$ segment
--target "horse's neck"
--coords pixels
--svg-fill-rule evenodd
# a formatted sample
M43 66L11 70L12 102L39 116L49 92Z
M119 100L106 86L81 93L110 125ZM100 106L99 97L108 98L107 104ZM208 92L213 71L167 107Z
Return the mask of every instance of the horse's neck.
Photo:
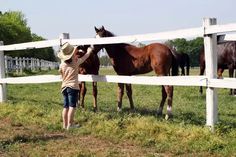
M124 55L126 51L126 46L130 46L128 44L124 44L120 43L122 44L109 44L105 46L106 52L108 53L109 57L114 58L116 58L121 55Z
M174 49L170 49L174 57L178 60L181 58L180 54L175 50Z

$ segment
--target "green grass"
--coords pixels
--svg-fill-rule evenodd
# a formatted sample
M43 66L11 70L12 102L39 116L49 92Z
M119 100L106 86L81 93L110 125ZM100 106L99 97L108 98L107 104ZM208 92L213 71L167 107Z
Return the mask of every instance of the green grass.
M136 156L236 156L236 98L228 95L229 89L218 89L218 103L219 121L216 125L213 134L205 124L206 113L205 100L205 94L199 95L199 87L175 87L174 92L173 109L174 119L167 121L162 117L157 117L155 113L159 105L161 98L161 86L155 86L133 85L133 95L136 111L130 112L127 96L125 95L123 101L123 112L119 113L116 112L116 99L117 85L113 83L106 83L98 82L98 99L99 113L92 113L92 90L91 83L87 83L87 93L85 102L86 110L77 109L75 120L83 126L81 128L68 131L62 130L61 125L62 97L60 91L60 83L40 84L14 85L7 85L7 93L8 101L0 105L0 155L3 156ZM114 74L113 70L109 69L101 69L100 75ZM198 68L191 71L191 75L198 73ZM56 74L58 71L50 72ZM166 113L166 104L164 111ZM152 75L153 73L147 74Z

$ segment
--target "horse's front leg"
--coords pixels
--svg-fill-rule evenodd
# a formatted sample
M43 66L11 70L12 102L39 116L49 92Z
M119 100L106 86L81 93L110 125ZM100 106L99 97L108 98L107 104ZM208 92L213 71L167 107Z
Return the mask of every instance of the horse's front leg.
M117 106L117 110L118 112L122 111L122 99L124 92L124 84L122 83L118 83L118 91L117 100L118 102Z
M181 75L185 75L185 69L184 65L182 66L181 67Z
M80 97L79 102L80 100L80 105L84 110L84 100L86 93L87 89L86 88L85 82L81 82L80 89Z
M94 112L98 111L97 110L97 82L93 82L93 104Z
M126 86L126 93L128 97L130 104L130 109L133 110L134 110L134 105L132 97L132 85L130 84L125 84Z
M164 86L162 86L162 97L160 105L158 110L157 111L157 115L161 116L163 112L163 108L165 103L166 97L167 99L167 94L165 90Z

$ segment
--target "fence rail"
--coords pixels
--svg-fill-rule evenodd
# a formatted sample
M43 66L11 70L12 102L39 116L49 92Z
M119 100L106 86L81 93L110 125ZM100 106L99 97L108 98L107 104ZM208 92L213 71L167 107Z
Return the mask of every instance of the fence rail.
M201 86L215 88L232 88L236 89L236 80L235 78L231 78L215 79L208 80L206 76L170 76L172 77L166 76L160 76L162 77L154 76L128 76L106 75L83 75L79 74L79 81L96 82L120 83L142 84L143 85L164 85L185 86ZM44 83L61 82L61 79L59 75L40 75L36 76L18 77L14 78L10 77L11 78L4 78L0 79L0 83L5 84L3 83L12 84L29 84Z
M58 39L41 41L22 43L19 44L5 45L0 46L0 51L7 51L20 50L29 49L42 48L55 46L59 46L66 42L68 42L73 45L82 45L95 44L93 45L100 44L104 44L121 43L128 42L126 43L139 42L148 41L167 40L179 38L204 37L202 36L213 33L217 33L234 32L236 31L236 24L232 22L232 24L219 25L215 25L206 27L200 27L185 29L181 29L173 31L169 31L156 33L143 34L124 36L101 38L95 39L95 38L73 39Z

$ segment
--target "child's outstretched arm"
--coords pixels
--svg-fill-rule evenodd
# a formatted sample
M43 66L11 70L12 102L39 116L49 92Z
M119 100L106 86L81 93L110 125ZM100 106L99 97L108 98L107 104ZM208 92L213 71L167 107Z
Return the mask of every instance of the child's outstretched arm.
M84 55L80 58L78 58L78 64L81 64L89 57L93 50L91 47L88 47L86 54Z

